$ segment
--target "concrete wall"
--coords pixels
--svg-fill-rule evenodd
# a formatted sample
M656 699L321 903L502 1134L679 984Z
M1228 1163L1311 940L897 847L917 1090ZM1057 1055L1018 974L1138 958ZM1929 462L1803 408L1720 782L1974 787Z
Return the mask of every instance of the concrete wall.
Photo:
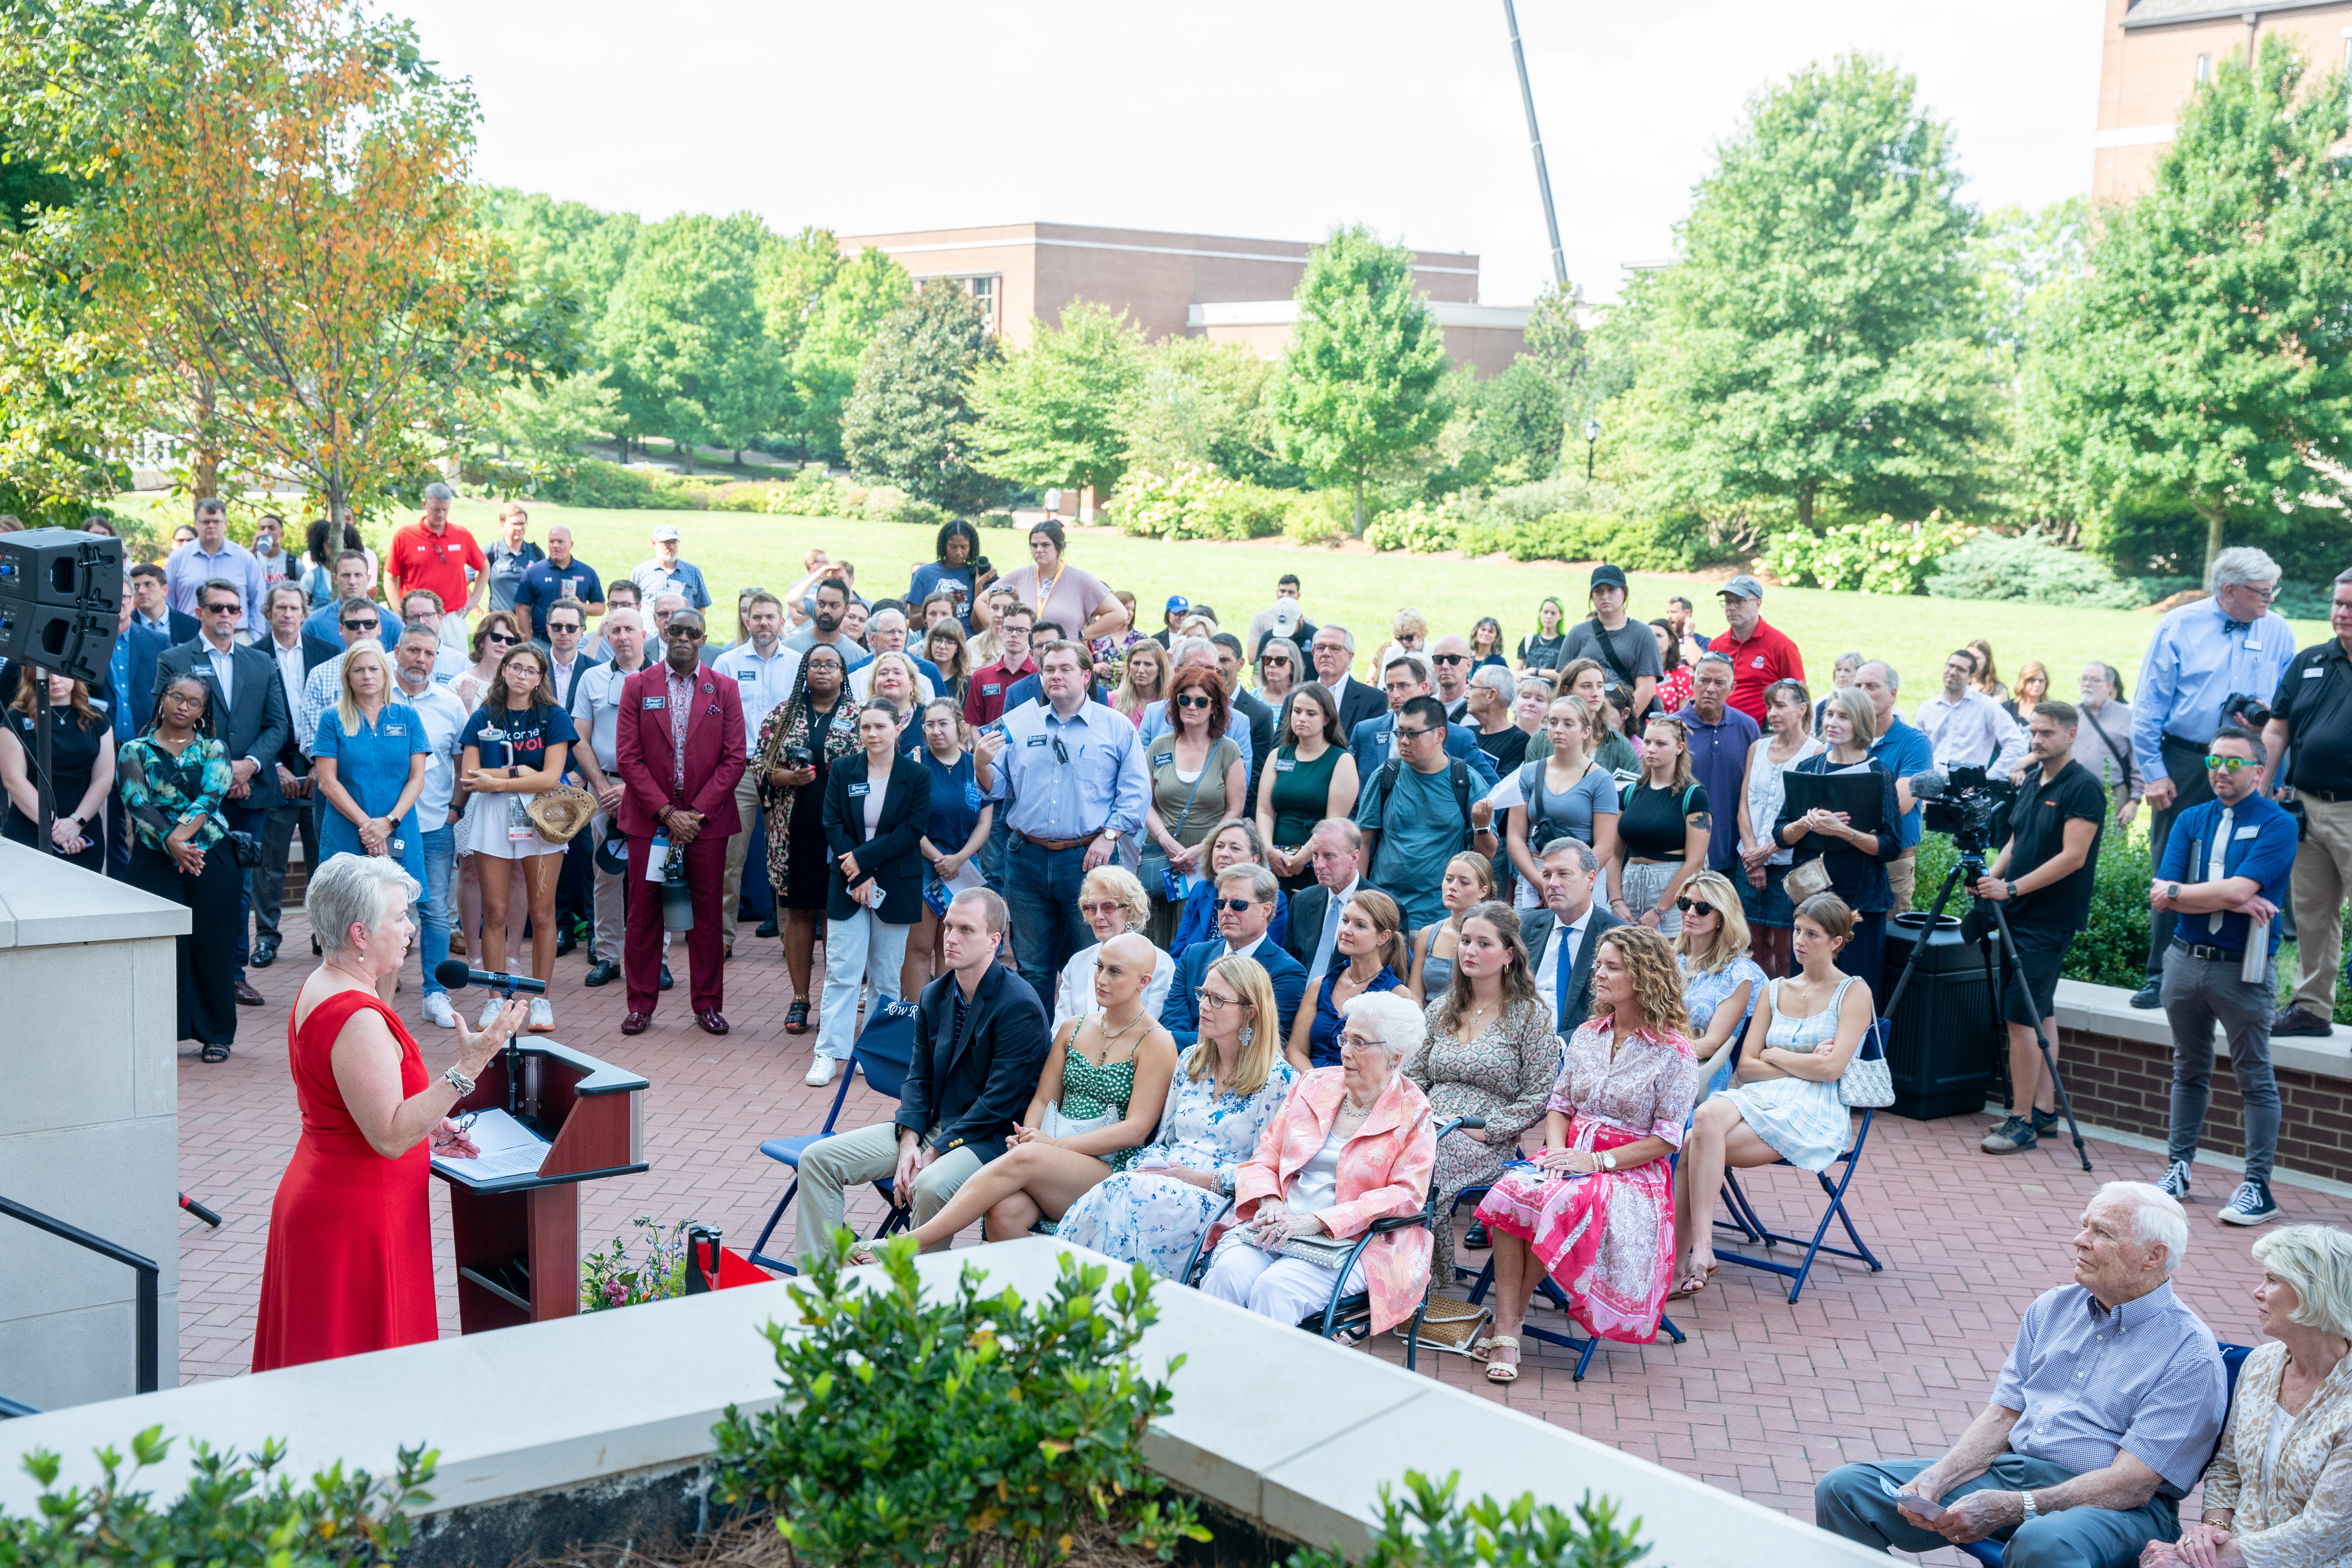
M387 1474L398 1445L429 1441L442 1452L436 1508L478 1511L497 1527L468 1553L445 1537L468 1528L462 1515L431 1526L420 1562L491 1562L565 1549L558 1497L584 1496L588 1513L614 1518L612 1500L641 1480L630 1517L645 1520L644 1493L666 1494L669 1518L692 1520L696 1467L709 1453L709 1428L730 1403L756 1411L775 1400L773 1359L758 1326L798 1318L781 1282L614 1310L229 1380L0 1425L0 1510L26 1513L38 1494L17 1458L37 1446L63 1456L62 1486L88 1485L97 1473L89 1450L152 1426L249 1451L271 1436L289 1441L287 1473L302 1478L335 1460ZM1618 1499L1655 1549L1648 1561L1685 1568L1752 1568L1752 1564L1884 1564L1887 1560L1785 1515L1419 1374L1180 1289L1160 1289L1161 1318L1144 1338L1139 1360L1154 1374L1180 1353L1172 1411L1148 1437L1149 1462L1165 1478L1252 1527L1294 1542L1365 1549L1379 1488L1412 1468L1439 1477L1458 1468L1467 1495L1534 1493L1566 1508L1589 1490ZM1063 1244L1034 1237L932 1255L921 1268L934 1288L970 1264L1034 1298L1051 1287ZM141 1484L170 1497L187 1477L185 1443Z
M0 1194L149 1258L160 1264L161 1384L177 1384L178 1265L175 936L188 929L187 910L12 843L0 843L0 994L7 1007L0 1046ZM134 1271L3 1215L0 1222L0 1393L45 1410L128 1394L135 1384Z

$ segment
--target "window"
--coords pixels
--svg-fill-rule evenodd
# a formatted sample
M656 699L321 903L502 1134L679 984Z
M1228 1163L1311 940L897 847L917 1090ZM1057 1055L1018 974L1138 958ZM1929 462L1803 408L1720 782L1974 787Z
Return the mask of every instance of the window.
M1001 305L997 287L1001 274L982 275L943 275L916 279L918 289L931 283L947 283L961 289L981 302L985 312L985 329L992 336L1001 332Z
M2196 58L2195 79L2199 84L2210 81L2212 77L2214 57L2210 54L2200 54Z

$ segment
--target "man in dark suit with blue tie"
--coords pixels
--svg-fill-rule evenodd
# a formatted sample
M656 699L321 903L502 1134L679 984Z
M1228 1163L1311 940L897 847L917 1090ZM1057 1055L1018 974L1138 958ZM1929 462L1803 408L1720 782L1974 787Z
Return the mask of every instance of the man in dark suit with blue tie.
M1593 893L1601 870L1592 847L1566 835L1552 839L1542 850L1544 909L1524 915L1521 930L1534 971L1538 994L1552 1011L1557 1030L1563 1037L1572 1034L1589 1016L1596 943L1593 939L1605 931L1626 923L1595 903Z
M1389 700L1389 710L1356 725L1349 738L1349 752L1355 761L1360 781L1368 781L1385 763L1399 757L1393 732L1402 706L1412 698L1432 693L1429 667L1421 655L1407 652L1392 655L1382 673L1382 685ZM1494 786L1497 777L1492 757L1477 742L1476 731L1463 724L1447 721L1444 748L1445 754L1470 766L1477 788L1474 799Z
M1306 987L1306 970L1293 955L1265 936L1275 909L1278 885L1271 871L1256 864L1235 864L1218 875L1214 909L1221 937L1192 944L1179 958L1176 976L1163 1006L1160 1021L1182 1049L1199 1039L1199 1018L1196 994L1211 964L1230 953L1255 959L1266 972L1276 995L1281 1042L1286 1042Z

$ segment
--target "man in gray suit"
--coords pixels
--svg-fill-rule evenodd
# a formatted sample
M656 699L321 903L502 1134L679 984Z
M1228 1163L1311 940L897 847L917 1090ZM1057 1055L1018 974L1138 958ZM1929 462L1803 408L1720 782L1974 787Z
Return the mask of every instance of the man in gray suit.
M1589 1017L1596 936L1624 922L1594 903L1593 894L1600 876L1599 861L1591 847L1564 835L1550 841L1542 850L1544 909L1525 915L1522 927L1539 995L1553 1011L1555 1026L1563 1037L1570 1034Z
M234 640L245 613L243 588L233 581L216 577L203 583L196 595L200 628L198 637L165 650L157 658L155 693L158 698L172 681L193 674L208 687L213 729L225 746L235 780L219 813L230 829L262 835L271 809L284 803L277 779L277 760L289 735L291 723L277 661L260 647ZM247 979L254 877L248 873L241 894L239 925L236 940L236 998L240 1005L257 1007L265 1000Z

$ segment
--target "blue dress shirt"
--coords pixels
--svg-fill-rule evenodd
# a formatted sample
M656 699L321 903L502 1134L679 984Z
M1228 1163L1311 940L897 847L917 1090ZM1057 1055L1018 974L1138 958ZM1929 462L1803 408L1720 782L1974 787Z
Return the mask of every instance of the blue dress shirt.
M2263 898L2284 908L2297 848L2297 831L2293 818L2275 803L2253 793L2228 808L2217 798L2188 809L2174 824L2156 880L2187 885L2208 881L2211 847L2225 809L2230 815L2230 837L2224 848L2223 878L2245 877L2260 883ZM2179 941L2242 952L2245 949L2250 916L2228 910L2219 915L2180 912L2175 930ZM2283 921L2273 919L2268 931L2268 950L2274 953L2281 941Z
M2223 703L2231 695L2248 694L2267 702L2296 654L2288 622L2273 611L2252 624L2230 620L2215 597L2180 606L2162 618L2144 658L2133 700L2132 751L2142 776L2153 780L2168 776L2159 744L2164 732L2200 746L2209 742L2219 729Z
M1065 721L1047 704L1028 704L1006 711L998 722L1007 740L994 764L989 799L1012 801L1006 815L1009 829L1042 839L1074 839L1109 830L1130 839L1139 828L1150 800L1150 775L1133 723L1112 709L1088 701Z
M1903 720L1899 714L1891 714L1885 731L1869 745L1869 757L1893 774L1898 784L1934 767L1932 744L1921 731ZM1922 834L1921 808L1916 798L1910 809L1902 816L1898 837L1899 847L1907 849L1918 844Z

